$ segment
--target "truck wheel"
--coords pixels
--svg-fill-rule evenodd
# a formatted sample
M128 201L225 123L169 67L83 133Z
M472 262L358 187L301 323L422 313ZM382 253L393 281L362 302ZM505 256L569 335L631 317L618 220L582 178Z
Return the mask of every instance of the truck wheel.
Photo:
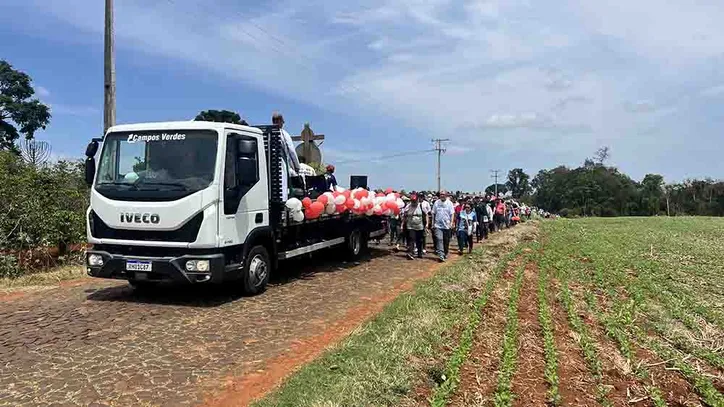
M264 246L254 246L247 255L242 273L242 283L244 292L251 295L255 295L265 291L269 278L271 269L271 265L268 252Z
M359 257L363 250L364 243L362 234L359 229L354 229L350 234L347 239L346 243L347 247L347 256L351 259L355 259Z

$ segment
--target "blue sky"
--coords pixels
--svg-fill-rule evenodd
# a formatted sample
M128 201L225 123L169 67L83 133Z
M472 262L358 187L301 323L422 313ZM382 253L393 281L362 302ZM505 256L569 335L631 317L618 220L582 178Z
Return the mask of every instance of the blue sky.
M606 2L507 0L376 0L358 1L116 0L117 93L117 123L191 119L200 109L234 109L252 123L266 123L273 109L283 111L289 131L297 135L306 121L329 138L321 145L326 161L336 163L341 180L352 174L370 174L372 185L431 189L435 184L435 154L377 159L395 153L432 148L431 137L452 139L443 161L443 186L450 189L479 190L493 182L488 169L524 168L529 174L561 164L578 165L601 145L611 147L610 162L639 181L646 173L660 173L670 182L692 177L724 178L724 112L724 3L716 0L698 1L610 0ZM103 0L3 0L0 4L0 57L32 76L39 98L52 106L52 125L37 137L51 142L58 157L81 156L87 141L102 132Z

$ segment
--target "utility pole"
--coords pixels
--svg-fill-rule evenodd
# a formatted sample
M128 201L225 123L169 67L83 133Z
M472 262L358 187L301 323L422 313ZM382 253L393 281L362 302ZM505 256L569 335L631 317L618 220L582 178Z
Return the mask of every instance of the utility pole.
M437 186L438 194L441 190L441 154L447 150L442 144L451 140L449 139L432 139L432 142L436 144L434 150L437 151Z
M116 113L115 109L116 101L115 58L114 35L114 17L113 0L105 0L105 18L104 51L104 135L110 126L115 125L115 119Z
M500 170L490 170L491 173L493 173L494 180L495 180L494 184L495 196L497 199L498 195L498 172L499 174Z

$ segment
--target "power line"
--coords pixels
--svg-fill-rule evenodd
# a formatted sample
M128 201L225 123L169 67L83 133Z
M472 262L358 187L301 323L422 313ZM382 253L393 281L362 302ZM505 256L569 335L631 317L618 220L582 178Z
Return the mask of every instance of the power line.
M432 141L435 145L434 151L437 151L437 189L439 193L441 190L441 155L447 150L442 144L450 141L450 139L441 139L433 139Z
M336 161L335 164L345 164L350 163L372 161L376 161L381 159L394 158L413 155L435 152L437 150L431 149L425 150L420 150L404 152L383 156L379 156L371 158L350 160Z

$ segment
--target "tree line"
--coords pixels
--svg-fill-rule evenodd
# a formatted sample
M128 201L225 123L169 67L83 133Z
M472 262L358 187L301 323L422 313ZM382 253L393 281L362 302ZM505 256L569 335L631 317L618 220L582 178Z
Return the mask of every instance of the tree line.
M606 156L595 159L586 159L581 166L574 168L563 166L540 170L529 183L530 178L520 167L509 171L507 183L498 185L498 191L504 193L510 190L513 197L546 210L566 217L587 216L654 216L658 215L679 216L686 215L709 216L724 216L724 181L711 179L690 179L677 183L665 183L663 176L658 174L648 174L639 182L619 171L617 167L604 165L604 161L608 154L606 148ZM492 185L485 190L490 192L496 186Z

